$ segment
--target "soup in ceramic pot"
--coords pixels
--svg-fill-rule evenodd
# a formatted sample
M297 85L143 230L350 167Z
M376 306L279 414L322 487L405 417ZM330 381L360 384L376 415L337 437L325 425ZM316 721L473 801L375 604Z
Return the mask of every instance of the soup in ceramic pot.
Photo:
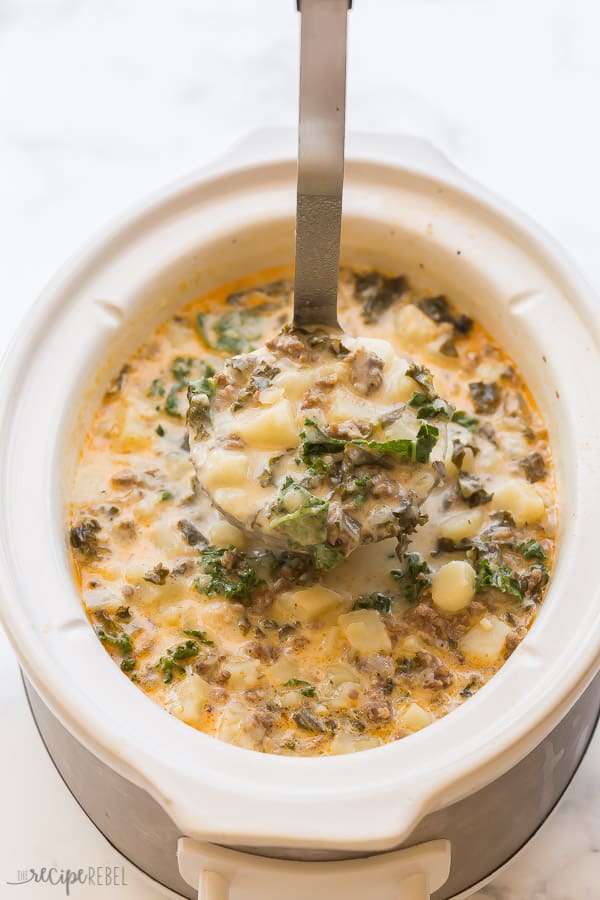
M200 413L226 383L225 360L272 342L291 318L292 281L288 270L269 271L212 292L161 324L123 366L109 386L82 447L71 496L70 547L82 600L98 638L127 678L170 713L203 732L244 747L277 754L321 755L357 751L409 736L464 703L495 674L528 632L544 596L554 551L556 511L551 452L544 423L524 380L503 348L447 297L419 293L404 277L347 268L340 275L340 320L346 333L367 340L358 350L378 359L377 339L389 340L403 365L385 359L359 370L355 385L339 385L330 365L319 386L289 377L283 387L280 368L260 372L239 407L227 410L248 417L246 405L263 417L238 434L231 424L205 459L222 499L242 504L250 482L269 487L286 444L297 449L300 477L286 476L281 516L288 544L267 543L234 527L201 489L191 457ZM334 523L332 491L350 521L386 497L400 444L404 465L423 464L437 438L419 446L417 435L435 435L446 434L436 482L401 534L339 552L339 515ZM410 414L419 430L384 447L377 430ZM284 423L291 435L282 442L281 417L273 411L285 396L293 396ZM310 554L295 538L312 528ZM359 352L353 342L342 354Z

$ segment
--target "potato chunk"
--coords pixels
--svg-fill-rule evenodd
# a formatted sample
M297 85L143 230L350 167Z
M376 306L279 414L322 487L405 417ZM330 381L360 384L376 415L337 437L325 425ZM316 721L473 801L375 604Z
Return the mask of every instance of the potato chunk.
M213 491L219 488L242 485L248 478L248 458L246 454L236 450L212 449L203 466L203 480L206 486Z
M343 596L335 591L317 584L310 587L284 593L275 601L279 613L284 615L287 621L298 621L305 623L324 620L328 621L333 613L337 616L341 609L349 607Z
M338 732L333 739L331 743L331 753L337 755L345 754L374 748L381 745L382 741L379 737Z
M415 381L405 374L407 366L405 360L395 359L386 369L384 375L384 384L382 390L384 399L389 403L404 402L410 400L416 389L416 385Z
M437 608L446 613L455 613L463 610L470 604L474 596L475 580L475 571L466 561L456 560L445 564L432 576L432 599Z
M275 378L273 384L283 390L287 398L294 400L299 400L302 396L313 384L314 376L310 370L302 369L299 370L291 369L282 372Z
M507 634L511 630L504 622L492 615L487 615L468 631L459 642L460 651L469 659L480 664L492 664L497 662L503 650Z
M217 736L222 740L242 746L253 749L254 743L249 735L245 732L244 725L248 714L247 710L241 703L234 701L230 701L223 709L217 730Z
M505 510L511 514L517 526L521 527L526 524L533 524L541 520L545 512L545 506L543 500L534 486L520 479L515 478L507 481L494 492L491 504L495 510Z
M142 420L138 411L134 406L127 406L120 425L118 437L115 438L114 445L122 452L128 453L140 450L144 450L151 446L152 440L152 433L146 422Z
M235 690L243 690L250 689L256 686L259 677L260 661L256 659L244 658L232 659L227 660L226 668L230 673L230 677L227 682L228 686Z
M175 715L187 721L193 721L198 719L203 713L208 702L210 690L210 685L198 675L194 674L188 676L174 687L174 693L179 705L174 705L173 711Z
M227 488L219 488L214 491L214 501L216 506L226 514L239 521L244 521L247 514L248 506L248 497L247 493L242 487L236 488Z
M264 409L250 411L234 417L235 431L250 447L262 450L283 450L295 447L299 442L299 430L292 405L289 400L283 399Z
M329 699L328 704L332 709L341 710L355 708L358 704L360 692L355 682L352 681L341 684Z
M398 718L398 723L401 727L413 732L420 730L433 722L433 716L431 712L425 709L415 702L411 702L403 711Z
M354 611L340 616L338 620L340 626L351 646L361 653L368 654L380 652L388 652L392 649L389 635L379 613L375 610L364 609Z
M438 336L439 332L438 326L416 306L411 303L400 308L395 315L394 320L395 329L404 341L415 346L419 346L427 343L433 340Z
M460 512L449 516L440 523L439 530L440 537L455 541L459 541L466 538L471 538L477 534L481 526L483 515L480 509L477 508Z
M227 521L223 519L211 524L208 529L208 536L212 544L219 547L226 547L233 546L243 550L247 543L244 533L238 528Z
M375 405L369 401L358 397L345 389L338 389L334 394L328 409L328 419L330 423L339 423L347 421L361 421L368 422L374 420L377 415L377 409Z

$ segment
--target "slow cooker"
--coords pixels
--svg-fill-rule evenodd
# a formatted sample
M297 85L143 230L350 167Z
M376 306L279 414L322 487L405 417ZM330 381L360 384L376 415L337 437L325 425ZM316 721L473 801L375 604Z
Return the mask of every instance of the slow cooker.
M42 738L71 791L108 840L129 860L178 896L208 900L324 897L415 900L466 897L509 860L543 823L567 786L585 752L600 710L600 589L593 565L600 519L598 505L600 405L597 391L600 305L560 248L532 222L465 176L425 142L407 137L351 135L347 145L342 260L407 273L422 286L448 293L506 347L527 379L548 425L557 473L559 504L558 558L549 591L530 633L490 683L449 716L404 740L347 756L304 758L261 754L218 741L166 714L123 676L101 646L87 620L72 576L66 536L70 484L82 439L111 375L151 329L174 310L219 284L257 270L289 262L293 258L296 166L293 134L263 131L244 142L214 165L165 190L123 217L64 267L37 302L8 351L0 375L0 586L2 619L22 666L30 701Z

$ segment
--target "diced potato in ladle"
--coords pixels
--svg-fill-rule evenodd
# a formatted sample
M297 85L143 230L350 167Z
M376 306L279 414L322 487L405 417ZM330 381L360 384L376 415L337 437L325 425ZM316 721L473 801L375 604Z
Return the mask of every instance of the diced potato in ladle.
M259 534L269 543L312 554L319 569L330 569L362 544L408 535L423 521L420 506L443 475L444 440L439 435L451 413L449 405L436 395L429 371L399 357L386 341L288 328L271 340L266 347L228 360L219 375L193 383L190 388L188 421L191 453L201 485L224 515L248 532Z

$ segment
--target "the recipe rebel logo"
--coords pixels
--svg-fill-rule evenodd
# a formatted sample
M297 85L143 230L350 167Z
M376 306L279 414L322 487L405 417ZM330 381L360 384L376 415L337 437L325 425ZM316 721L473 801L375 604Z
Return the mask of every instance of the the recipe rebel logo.
M76 869L55 867L27 868L18 870L16 880L7 881L6 884L12 886L39 884L63 888L66 896L70 896L72 888L78 885L98 887L128 887L125 868L120 866L87 866L89 867Z

